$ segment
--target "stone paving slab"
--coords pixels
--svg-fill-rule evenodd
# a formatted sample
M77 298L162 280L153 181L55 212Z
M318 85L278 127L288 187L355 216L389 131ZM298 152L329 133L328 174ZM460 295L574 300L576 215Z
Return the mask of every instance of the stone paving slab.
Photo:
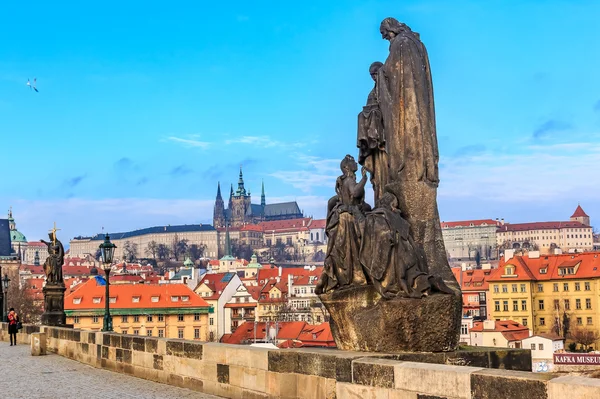
M11 347L8 342L0 342L0 391L2 397L13 399L20 398L54 399L79 398L90 398L106 399L110 398L131 399L173 399L177 398L202 399L218 399L218 397L193 391L141 379L92 367L51 353L46 356L32 357L30 353L30 347L26 345L19 345Z

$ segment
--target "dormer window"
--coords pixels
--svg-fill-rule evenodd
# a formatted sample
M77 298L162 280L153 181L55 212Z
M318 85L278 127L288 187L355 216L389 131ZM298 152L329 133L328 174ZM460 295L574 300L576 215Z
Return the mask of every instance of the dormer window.
M109 302L113 304L116 303L116 297L110 297Z
M81 302L81 298L73 298L73 304L80 304Z
M177 296L171 296L171 301L173 302L177 302L179 301L179 297Z
M94 297L93 299L93 303L96 304L100 303L101 301L101 297Z
M159 302L159 296L152 296L151 298L151 302L155 303Z
M189 301L190 297L189 299L189 296L182 296L181 299L184 303L185 302Z
M540 270L540 274L547 274L547 268L541 268Z
M140 296L135 296L133 297L132 298L132 302L134 303L138 303L140 300Z

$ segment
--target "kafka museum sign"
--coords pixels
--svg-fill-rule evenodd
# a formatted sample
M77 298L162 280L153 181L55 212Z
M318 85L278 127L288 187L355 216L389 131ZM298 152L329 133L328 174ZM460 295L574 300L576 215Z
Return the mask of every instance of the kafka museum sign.
M554 364L559 365L586 365L595 364L600 365L600 354L587 354L565 353L559 353L553 355L554 360Z

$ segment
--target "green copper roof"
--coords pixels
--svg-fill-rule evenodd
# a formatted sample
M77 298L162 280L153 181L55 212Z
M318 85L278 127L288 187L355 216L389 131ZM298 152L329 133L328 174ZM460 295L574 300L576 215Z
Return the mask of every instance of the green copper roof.
M194 265L194 264L189 257L187 257L184 262L183 265L186 267L193 267Z
M11 230L10 233L11 242L25 242L26 244L27 240L26 238L23 234L16 230Z
M257 258L256 254L253 254L250 262L247 266L247 268L262 268L262 266L261 264L257 262Z
M236 260L236 258L230 255L226 255L224 256L219 260L224 261L232 261Z

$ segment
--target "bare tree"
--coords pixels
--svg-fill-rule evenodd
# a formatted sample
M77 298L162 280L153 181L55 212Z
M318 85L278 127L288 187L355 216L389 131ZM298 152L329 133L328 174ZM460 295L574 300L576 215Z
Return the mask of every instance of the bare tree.
M157 248L157 255L160 260L167 260L169 257L171 253L171 251L169 247L168 247L164 244L159 244Z
M250 260L253 253L253 250L250 245L245 244L240 242L236 239L231 240L231 248L232 256L243 259Z
M130 241L126 241L124 244L123 250L123 254L126 261L131 262L132 262L137 259L138 255L138 244L134 243Z
M152 257L156 262L156 258L158 251L158 245L156 241L153 240L149 242L145 251L146 254L152 256Z
M188 252L188 240L186 239L179 239L179 238L178 234L175 234L171 243L171 252L175 258L176 261L179 261L180 257L184 255Z
M198 260L203 257L207 247L206 246L205 244L193 244L188 247L188 255L193 262L197 261Z
M18 272L14 271L8 274L11 281L5 297L9 309L13 307L19 316L21 322L34 324L40 322L40 318L43 311L43 304L36 300L33 290L28 281L24 279L20 284Z
M578 328L572 331L571 331L570 335L571 339L582 346L586 351L589 350L590 346L596 343L600 338L600 333L596 330L584 328Z

